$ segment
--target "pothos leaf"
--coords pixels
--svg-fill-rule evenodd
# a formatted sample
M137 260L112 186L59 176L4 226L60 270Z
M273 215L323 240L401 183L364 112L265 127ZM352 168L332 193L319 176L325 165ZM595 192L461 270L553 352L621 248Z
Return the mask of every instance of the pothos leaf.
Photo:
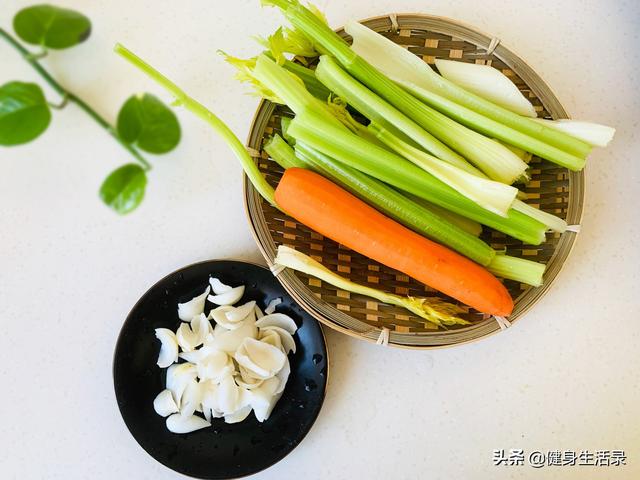
M179 143L181 135L180 125L174 113L157 98L153 95L145 93L145 94L131 96L123 105L118 115L117 122L117 131L121 138L128 143L134 143L141 149L148 152L157 154L169 152Z
M105 180L101 186L99 193L100 197L105 204L121 215L127 214L136 208L143 201L147 180L145 172L138 164L126 164L113 171Z
M50 123L51 113L41 88L37 84L14 81L0 86L0 145L10 146L26 143L34 139L44 132Z
M14 18L13 26L16 33L24 42L54 49L64 49L82 42L89 37L91 30L91 22L87 17L76 11L45 4L25 8L19 11Z

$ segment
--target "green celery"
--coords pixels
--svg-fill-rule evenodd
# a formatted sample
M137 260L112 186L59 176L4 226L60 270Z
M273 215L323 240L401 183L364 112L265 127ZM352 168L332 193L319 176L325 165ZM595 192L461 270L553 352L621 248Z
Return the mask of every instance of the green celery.
M315 97L325 102L331 95L331 91L320 82L316 77L314 70L289 60L285 60L282 66L302 80L307 90ZM264 53L268 56L273 59L269 53Z
M477 169L470 164L460 155L455 152L394 107L379 97L342 70L332 58L327 56L322 56L316 70L316 78L329 89L334 92L371 121L381 125L390 124L401 131L424 149L437 157L472 173L479 173Z
M295 112L312 109L320 112L328 118L333 118L326 104L308 92L300 78L293 75L281 66L278 65L266 55L262 54L257 57L251 73L258 82L268 90L272 92L285 104Z
M467 232L475 237L479 237L482 233L482 225L477 222L434 204L414 195L407 193L403 194L415 203L416 203Z
M297 141L295 148L295 154L314 170L344 187L352 193L387 215L419 233L453 249L482 265L489 265L495 253L486 243L444 219L430 210L422 207L384 183L325 155L310 147L303 142Z
M400 85L417 98L451 118L481 133L535 154L552 162L574 171L579 171L585 166L585 157L579 157L505 125L476 112L422 87L408 82L400 81Z
M379 140L395 152L448 185L466 197L472 200L482 207L504 217L517 196L518 190L511 186L472 174L437 158L405 142L388 131L372 122L368 128L374 133Z
M543 264L520 258L501 254L496 254L487 268L491 272L500 277L517 281L531 285L536 287L542 285L543 281L543 276L546 266Z
M544 224L549 229L561 233L567 230L567 225L566 221L554 215L541 210L526 203L519 199L516 199L513 203L512 208Z
M506 218L487 211L454 190L428 173L399 156L361 138L345 129L337 127L322 116L312 111L307 111L296 116L289 126L288 133L298 141L302 141L320 152L400 189L416 195L442 207L503 232L526 243L537 245L544 240L545 225L513 209L509 210Z
M262 3L278 6L290 22L310 39L332 55L352 75L434 136L456 150L491 177L491 173L482 169L498 163L500 177L495 176L492 178L510 184L523 173L527 166L514 154L493 140L487 139L464 127L418 100L371 65L349 48L348 44L325 24L317 19L314 14L295 0L267 0Z
M272 159L285 170L289 168L297 167L300 168L305 168L308 166L296 156L293 150L285 140L284 141L280 135L274 134L263 146L263 148Z
M409 51L357 22L350 22L344 28L354 39L352 50L392 79L412 83L468 108L493 120L508 126L566 152L582 158L586 157L591 150L590 145L563 132L555 131L547 126L538 124L531 118L519 115L463 88L437 74L427 63ZM324 30L321 35L329 36Z

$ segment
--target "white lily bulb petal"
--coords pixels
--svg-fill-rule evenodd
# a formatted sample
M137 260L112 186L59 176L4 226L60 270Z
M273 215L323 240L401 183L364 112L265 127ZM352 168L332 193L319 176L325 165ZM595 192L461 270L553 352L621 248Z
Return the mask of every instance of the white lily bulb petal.
M269 315L274 313L277 306L282 303L282 298L277 298L272 300L271 300L265 309L265 314Z
M193 332L189 323L181 323L176 332L176 336L178 344L184 352L190 352L194 350L197 346L198 339L198 335L194 332Z
M210 380L200 381L201 389L201 405L204 416L209 422L212 418L216 418L214 412L218 412L218 398L217 393L218 387L217 383Z
M155 336L161 342L161 346L157 363L160 368L164 368L168 367L177 361L178 357L178 343L175 335L171 330L164 328L159 328L155 330Z
M209 281L211 287L214 294L219 295L230 291L232 288L231 286L223 284L218 278L210 278Z
M173 395L171 391L166 389L159 393L156 397L153 402L154 409L157 414L163 417L166 417L171 414L178 412L179 408L173 398Z
M197 364L203 356L202 349L198 350L195 350L187 352L183 352L179 353L179 358L183 359L188 362L190 363Z
M270 327L260 330L258 340L268 343L281 350L286 354L287 353L284 348L282 342L281 337L273 328L275 327Z
M256 322L256 326L262 328L272 326L280 327L287 331L293 335L297 331L297 326L291 317L281 313L273 313L275 314L266 315Z
M235 413L225 415L224 418L225 423L229 424L238 423L244 420L248 417L252 410L251 405L247 405L234 412Z
M245 288L243 284L242 286L236 287L227 292L216 295L209 295L207 298L209 301L217 305L232 305L238 302L242 298Z
M230 311L226 313L226 316L230 321L235 322L241 321L245 319L250 315L255 315L254 306L255 308L256 302L254 301L250 301L239 307L237 307Z
M244 380L241 376L234 376L235 380L238 385L239 386L248 390L251 390L258 387L262 384L264 380L260 379L250 379L248 382Z
M248 319L242 322L242 325L234 330L228 330L218 325L214 330L214 340L213 344L219 349L224 351L232 355L236 352L238 348L247 337L256 339L258 334L258 330L254 321Z
M258 306L256 303L255 310L256 318L259 319L265 316L265 315L262 311Z
M275 378L277 378L281 381L279 385L274 394L280 394L283 392L291 372L290 365L288 358L287 358L285 363L282 369L277 373Z
M217 326L221 326L229 330L233 330L240 327L242 324L241 319L238 321L234 321L229 318L228 314L236 309L232 306L220 306L210 312L209 317L213 319ZM214 329L214 335L215 333L215 327Z
M276 376L267 380L259 387L251 391L251 405L257 420L263 422L269 417L275 405L283 392L276 393L280 385L280 381Z
M226 352L220 350L216 350L203 357L197 364L198 377L202 380L211 380L218 382L227 376L234 374L234 366L232 361Z
M191 380L187 385L185 389L181 400L180 413L183 417L188 417L193 415L201 401L201 388L199 384L196 380Z
M240 389L231 375L229 375L222 380L218 386L218 405L220 409L225 415L233 413L241 407L240 402Z
M290 333L286 330L282 328L275 326L261 328L261 332L273 332L277 333L280 337L282 346L283 346L285 354L288 354L290 352L296 353L296 345L295 341Z
M245 338L237 350L234 356L235 360L249 371L254 377L265 379L272 377L282 368L286 359L286 355L279 349L267 343L251 338Z
M166 425L168 430L173 433L180 434L189 433L207 427L211 425L208 421L198 416L193 415L188 417L185 417L178 413L176 413L166 418Z
M178 304L178 315L181 321L191 321L195 316L199 315L204 312L205 301L210 292L210 288L209 285L203 293L193 298L187 302Z
M241 387L251 390L258 387L263 383L264 379L259 379L255 377L246 369L242 366L239 366L239 374L235 376L235 380L237 384Z
M197 336L197 346L203 344L207 335L213 331L213 329L206 315L203 313L192 319L190 323L191 329Z
M183 393L190 381L195 380L197 374L196 365L189 363L183 363L181 364L174 364L168 368L166 376L166 388L170 390L173 394L176 403L180 408Z
M193 364L197 364L205 357L214 351L218 351L218 349L213 346L209 344L210 345L204 345L202 348L188 352L180 352L179 357Z

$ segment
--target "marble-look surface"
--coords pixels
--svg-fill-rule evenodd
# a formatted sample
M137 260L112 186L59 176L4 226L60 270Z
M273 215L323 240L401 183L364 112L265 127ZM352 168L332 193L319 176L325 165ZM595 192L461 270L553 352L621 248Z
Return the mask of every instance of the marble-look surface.
M587 172L587 196L581 236L558 281L544 299L514 328L476 344L430 352L403 351L366 344L327 330L332 367L326 404L312 432L288 458L255 478L484 479L528 478L627 479L640 477L639 293L640 229L637 201L640 190L640 140L638 136L640 64L639 49L640 4L634 1L514 1L320 0L332 24L392 12L425 12L457 18L499 37L542 75L573 117L615 125L619 132L611 148L593 153ZM178 151L156 159L144 205L134 214L121 219L102 206L95 194L105 174L130 158L104 133L73 106L56 113L47 134L28 146L0 150L0 310L3 333L0 342L0 476L5 479L166 479L179 477L147 456L135 443L119 417L111 382L112 352L121 323L134 302L161 276L189 263L214 257L261 261L243 214L240 167L225 145L198 120L179 112L185 136ZM145 57L217 113L244 139L257 102L233 78L233 72L215 52L218 48L244 56L260 51L249 36L270 33L281 19L277 10L260 9L258 0L132 0L62 0L56 3L80 9L93 20L92 39L76 49L54 53L45 62L55 76L112 120L122 102L134 91L162 92L111 52L114 42L121 41ZM493 449L536 450L625 449L628 467L493 467ZM0 42L0 84L12 79L39 80L7 45ZM9 29L14 11L32 2L4 0L0 9L0 25Z

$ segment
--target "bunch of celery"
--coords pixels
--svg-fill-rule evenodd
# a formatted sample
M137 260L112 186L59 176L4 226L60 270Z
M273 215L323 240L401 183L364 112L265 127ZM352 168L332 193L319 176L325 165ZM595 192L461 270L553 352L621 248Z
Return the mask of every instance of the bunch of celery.
M441 76L421 59L382 36L355 22L345 28L355 41L351 46L332 30L315 7L304 7L296 0L262 0L263 4L279 7L293 28L281 28L260 43L268 50L257 57L246 60L225 56L238 70L238 79L250 82L260 96L288 106L296 117L283 120L283 137L275 134L263 148L284 168L308 168L336 182L377 209L411 229L461 253L500 276L533 285L541 285L544 265L499 253L477 237L483 224L531 245L543 243L546 230L565 232L565 221L520 201L523 195L512 184L528 180L527 171L531 153L574 170L581 169L593 145L606 145L613 135L613 129L584 122L555 122L535 120L535 109L502 74L489 67L480 70L474 65L459 66L440 62ZM174 93L180 102L210 123L228 140L257 190L272 204L273 192L235 137L211 114L143 62L121 48L120 52ZM292 53L299 62L285 56Z

